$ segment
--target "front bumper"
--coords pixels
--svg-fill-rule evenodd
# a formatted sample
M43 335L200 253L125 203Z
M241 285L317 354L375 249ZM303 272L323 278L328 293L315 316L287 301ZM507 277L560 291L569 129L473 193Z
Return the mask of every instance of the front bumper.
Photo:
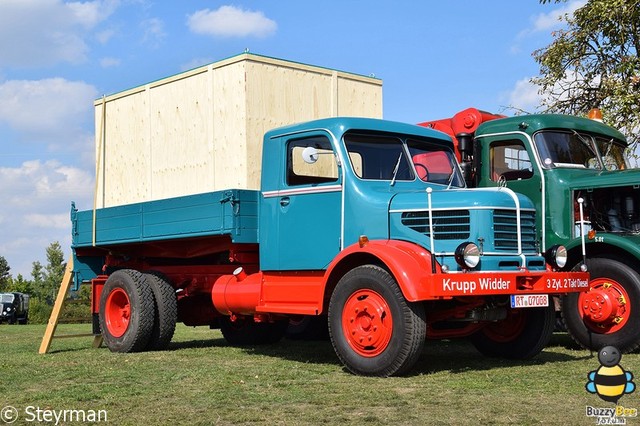
M584 292L589 290L589 274L585 272L526 271L496 272L437 273L425 278L424 282L418 291L420 300L434 300L465 296L517 295L536 294L565 294L577 292Z

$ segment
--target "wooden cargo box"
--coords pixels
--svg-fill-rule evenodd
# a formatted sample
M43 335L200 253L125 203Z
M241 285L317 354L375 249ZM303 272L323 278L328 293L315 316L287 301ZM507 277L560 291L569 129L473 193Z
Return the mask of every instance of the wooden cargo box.
M95 103L96 135L96 207L107 207L233 188L259 190L262 136L269 129L293 123L334 116L382 117L382 80L339 71L250 54L242 54L234 57L99 99Z

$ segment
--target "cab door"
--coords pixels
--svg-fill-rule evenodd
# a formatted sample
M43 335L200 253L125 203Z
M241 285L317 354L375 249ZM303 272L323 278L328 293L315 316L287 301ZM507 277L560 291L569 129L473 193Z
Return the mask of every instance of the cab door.
M527 196L534 204L537 212L542 212L542 177L535 161L535 157L527 140L520 135L507 134L483 140L483 170L480 186L506 186L515 192ZM541 225L545 215L537 213L536 218L536 226L538 230L542 229Z
M281 146L284 150L285 165L282 169L284 175L279 181L277 191L271 191L263 194L266 205L271 205L270 209L277 224L278 235L271 239L273 252L267 257L273 260L270 265L277 270L320 270L325 268L338 253L340 249L342 210L342 179L335 152L328 135L323 132L313 132L304 136L294 135L283 138ZM313 156L302 156L306 148L312 148ZM269 265L262 265L265 270Z

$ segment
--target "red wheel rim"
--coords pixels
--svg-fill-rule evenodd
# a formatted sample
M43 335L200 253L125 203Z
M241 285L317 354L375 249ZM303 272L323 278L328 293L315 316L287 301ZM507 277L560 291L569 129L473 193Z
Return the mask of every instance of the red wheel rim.
M121 337L127 330L130 320L131 309L128 295L122 288L116 288L111 291L106 301L105 308L105 320L107 328L110 334L115 337Z
M616 281L608 278L598 278L590 281L590 291L580 294L578 301L578 309L585 325L592 331L601 334L609 334L617 332L624 327L630 317L631 309L629 302L629 296L623 286Z
M482 329L486 336L490 338L493 342L506 343L511 342L521 334L526 324L526 313L524 312L511 310L508 314L507 318L494 324L491 324Z
M385 299L375 291L365 289L354 292L346 301L342 315L342 325L345 336L350 347L358 354L365 357L374 357L380 355L388 346L392 336L393 323L390 309Z

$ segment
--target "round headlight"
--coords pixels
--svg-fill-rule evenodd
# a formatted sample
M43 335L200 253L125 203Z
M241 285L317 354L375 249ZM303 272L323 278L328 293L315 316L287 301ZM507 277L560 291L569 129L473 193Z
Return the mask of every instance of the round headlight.
M567 251L565 247L561 245L555 245L548 250L546 254L546 261L554 267L560 269L566 267L568 256Z
M455 252L455 260L462 268L467 269L476 267L480 261L480 253L479 249L477 245L471 242L465 242L458 246Z

